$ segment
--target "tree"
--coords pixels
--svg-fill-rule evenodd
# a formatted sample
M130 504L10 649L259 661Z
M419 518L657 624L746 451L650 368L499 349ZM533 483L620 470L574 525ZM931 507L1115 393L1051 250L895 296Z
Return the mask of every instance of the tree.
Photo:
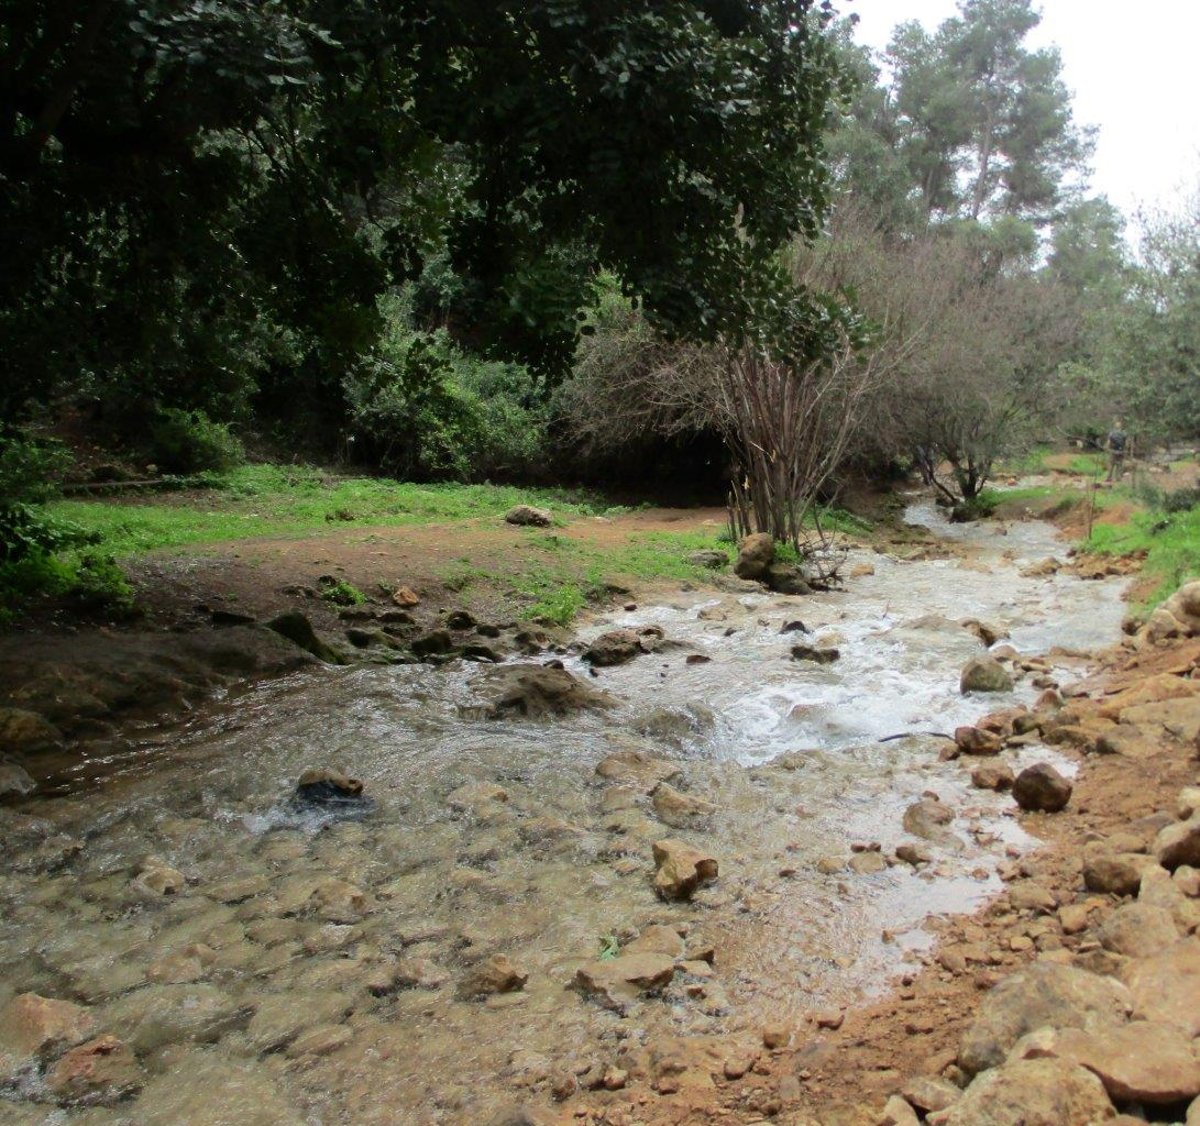
M441 260L451 262L455 278L443 316L457 338L488 354L525 360L551 380L568 366L595 271L609 266L663 328L700 339L735 333L781 299L782 273L762 268L791 236L816 234L826 197L820 137L838 72L826 29L830 5L812 0L667 0L640 6L609 0L418 0L403 4L356 0L95 0L73 6L39 0L0 0L0 257L0 319L11 375L0 392L0 412L79 387L231 417L251 403L341 417L345 380L380 335L377 296Z
M1041 227L1051 220L1062 197L1067 178L1082 168L1092 148L1090 134L1074 125L1068 91L1061 77L1061 59L1056 49L1030 50L1023 41L1041 20L1030 0L961 0L958 16L945 21L932 36L916 23L902 24L896 31L886 54L894 73L894 95L901 122L900 148L927 214L979 221L1000 216L1023 219Z

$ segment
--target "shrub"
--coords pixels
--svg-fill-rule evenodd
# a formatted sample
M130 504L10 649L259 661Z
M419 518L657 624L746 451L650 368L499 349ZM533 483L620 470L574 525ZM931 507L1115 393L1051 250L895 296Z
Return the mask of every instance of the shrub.
M227 424L213 421L203 411L161 407L150 423L146 455L163 471L170 474L188 475L208 471L224 472L237 467L245 460L245 450Z

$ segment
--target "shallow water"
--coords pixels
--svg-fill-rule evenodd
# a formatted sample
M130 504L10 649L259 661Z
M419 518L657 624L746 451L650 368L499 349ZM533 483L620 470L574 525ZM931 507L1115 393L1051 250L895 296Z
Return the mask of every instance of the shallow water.
M908 518L975 549L973 560L904 561L858 553L876 569L842 592L797 599L689 592L588 623L583 638L619 626L659 625L677 645L591 678L579 657L564 656L566 667L616 697L615 709L548 722L472 719L479 665L365 667L300 674L215 705L177 728L152 733L133 753L83 765L59 797L26 804L5 826L0 876L0 995L29 990L95 1005L99 1025L135 1042L148 1081L141 1096L111 1109L55 1111L52 1104L0 1103L0 1121L169 1122L468 1122L563 1071L613 1061L622 1045L666 1033L726 1033L875 993L933 938L921 925L930 913L968 910L1000 887L994 871L1006 845L1028 845L1004 798L972 790L962 765L937 761L938 733L1037 692L1022 683L1012 697L961 697L958 672L983 646L956 621L973 616L1006 627L1021 653L1109 644L1121 620L1120 583L1019 578L1019 567L1062 549L1045 524L947 526L932 505L915 503ZM678 983L622 1018L569 989L577 966L596 956L607 935L625 940L652 922L687 924L689 945L714 942L716 979ZM698 829L665 828L645 797L614 796L594 771L605 754L633 744L680 763L676 787L718 806ZM815 861L872 842L888 854L905 839L903 809L930 790L955 807L957 846L932 848L937 862L919 873L899 864L875 875L818 874ZM720 859L721 878L691 904L663 905L653 896L650 843L666 835L697 841ZM287 801L296 777L310 764L335 765L362 779L376 804L362 820L338 821L294 810ZM456 986L476 962L502 951L530 974L525 990L481 1001L458 998ZM148 897L129 882L137 862L149 854L182 871L190 883L178 896ZM452 810L446 797L464 782L498 783L509 800ZM393 989L375 979L396 960L426 959L426 987ZM827 667L789 659L792 643L836 644L842 658ZM340 1028L327 1054L282 1050L311 1028ZM360 895L313 910L312 888L336 879ZM782 624L800 619L810 632L781 634ZM1056 758L1042 747L1013 762ZM32 1077L21 1093L49 1099ZM196 1031L206 1005L215 1018Z

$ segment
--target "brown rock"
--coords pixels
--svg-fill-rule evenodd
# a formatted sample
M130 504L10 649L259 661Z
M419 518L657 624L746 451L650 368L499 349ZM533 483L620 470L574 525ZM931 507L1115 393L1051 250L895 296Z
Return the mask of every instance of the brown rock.
M524 504L518 504L507 511L504 518L507 523L520 526L546 527L551 525L553 521L552 514L547 510Z
M773 538L767 533L756 533L743 538L739 545L739 554L734 566L734 573L740 578L751 580L760 580L764 578L774 560L775 547Z
M500 953L491 956L472 968L460 984L458 992L463 998L475 998L518 991L524 988L529 976L528 972L516 966L505 954Z
M592 961L581 967L576 974L576 983L585 994L594 998L606 1007L622 1011L641 995L657 992L669 985L675 974L675 962L672 957L660 954L634 953L610 959Z
M637 938L624 946L622 955L641 954L655 954L677 959L681 958L685 951L685 944L683 939L675 928L657 924L652 924L642 929Z
M14 997L0 1013L0 1053L19 1059L47 1054L65 1047L78 1044L86 1039L94 1029L95 1022L90 1012L85 1008L70 1002L43 997L30 991Z
M1045 763L1039 763L1022 770L1013 783L1013 797L1022 809L1028 811L1059 812L1068 804L1072 791L1072 784L1052 766Z
M1043 1026L1075 1027L1122 1020L1134 1005L1128 990L1118 982L1072 967L1038 962L1000 982L984 999L960 1046L959 1063L969 1075L998 1065L1016 1042L1027 1033Z
M1085 849L1083 871L1085 884L1089 891L1122 895L1136 895L1140 887L1142 876L1148 870L1158 866L1154 858L1138 853L1114 853L1107 851L1104 844Z
M421 600L419 595L409 587L403 585L396 588L392 594L392 600L395 605L404 608L408 608L413 607L419 604Z
M659 819L675 828L686 828L705 819L716 811L717 807L714 803L680 792L664 781L653 790L652 801L654 809Z
M960 678L960 693L965 694L972 692L1010 692L1013 688L1013 681L1011 676L998 661L990 657L973 658L963 669Z
M45 1081L47 1087L61 1103L72 1105L111 1105L140 1089L145 1078L132 1050L115 1036L103 1035L68 1051L47 1074Z
M1106 950L1129 957L1142 958L1158 954L1174 945L1181 936L1169 911L1139 901L1122 905L1097 929L1096 936Z
M1088 1070L1058 1060L1039 1059L1019 1061L987 1071L977 1077L942 1120L946 1126L1092 1126L1112 1117L1116 1113L1100 1080Z
M55 748L61 743L62 733L38 713L18 708L0 708L0 754L26 755Z
M947 1080L933 1076L917 1076L907 1080L901 1089L901 1094L914 1108L926 1114L947 1109L960 1099L962 1091Z
M1133 999L1133 1014L1135 1018L1175 1026L1191 1037L1200 1036L1200 939L1193 937L1182 941L1160 954L1131 962L1123 975Z
M1187 820L1167 826L1158 835L1154 844L1154 853L1160 864L1170 872L1182 865L1200 868L1200 817L1193 816Z
M1002 749L1003 745L1001 736L997 733L973 726L961 726L955 729L954 736L955 742L960 752L964 754L975 755L992 755L999 754Z
M675 778L682 772L679 764L663 758L654 756L640 749L630 748L616 751L604 757L596 767L596 773L601 777L648 793L660 784Z
M1013 770L1005 763L984 763L973 767L971 774L972 784L978 788L1000 792L1011 790L1014 780Z
M718 875L718 861L707 853L680 840L667 838L654 843L653 852L656 869L654 884L659 896L666 900L690 899L700 884L714 881Z
M903 1098L897 1095L893 1095L888 1099L881 1116L876 1121L879 1126L920 1126L920 1120L910 1104Z
M1119 1102L1136 1102L1158 1105L1176 1103L1200 1094L1200 1063L1192 1052L1190 1041L1176 1027L1136 1020L1128 1025L1103 1027L1088 1031L1077 1029L1042 1029L1022 1039L1014 1048L1010 1059L1054 1058L1081 1066L1098 1076L1110 1097Z
M792 1030L787 1025L769 1025L762 1030L762 1038L764 1046L768 1049L773 1050L784 1048L790 1043Z
M582 656L585 661L596 667L612 667L624 664L645 652L642 641L637 632L629 629L621 629L604 633L595 638L584 650Z

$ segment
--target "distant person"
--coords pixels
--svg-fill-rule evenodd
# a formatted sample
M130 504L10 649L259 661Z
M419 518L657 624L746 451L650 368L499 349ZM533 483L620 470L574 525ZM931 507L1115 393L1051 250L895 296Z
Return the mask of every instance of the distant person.
M1124 430L1121 419L1116 419L1106 439L1106 447L1109 457L1109 465L1107 478L1108 482L1118 481L1122 476L1128 440L1128 436Z

